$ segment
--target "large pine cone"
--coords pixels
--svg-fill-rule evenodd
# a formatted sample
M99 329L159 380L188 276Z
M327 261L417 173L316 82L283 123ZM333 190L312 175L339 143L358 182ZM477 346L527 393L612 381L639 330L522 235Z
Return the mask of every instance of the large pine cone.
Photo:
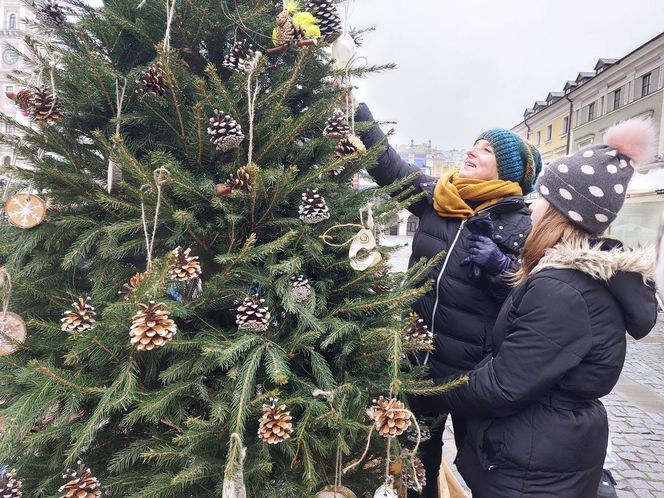
M209 125L206 132L211 136L210 141L216 146L217 150L224 152L238 147L245 137L242 131L241 125L229 115L215 108L213 116L209 118Z
M91 473L90 468L84 466L81 461L78 461L78 469L68 469L63 476L64 479L70 480L58 490L63 493L60 498L93 498L101 496L100 482Z
M152 300L148 304L138 303L141 310L132 317L133 322L130 330L131 344L135 346L139 351L156 349L160 347L172 340L173 336L177 331L175 322L169 318L169 311L162 309L165 303L156 303Z
M291 13L287 10L284 10L279 13L276 19L276 45L279 46L288 45L304 39L306 38L306 34L304 30L296 26L293 20Z
M72 303L73 310L68 310L63 313L63 318L61 318L61 330L68 332L82 332L93 329L96 321L95 319L96 313L95 309L90 303L91 297L85 298L87 299L79 298L78 302Z
M340 139L345 137L350 134L351 130L346 121L344 113L340 110L336 110L331 118L327 122L323 132L323 135L327 138L331 138Z
M52 0L45 0L43 4L36 9L35 16L38 20L46 26L52 28L57 28L63 25L66 20L66 15L58 3Z
M267 330L269 326L269 322L271 314L266 306L262 306L265 300L260 298L258 294L254 294L245 298L244 302L237 308L236 323L240 330L256 332L263 332Z
M237 72L245 72L250 71L257 54L252 45L245 39L234 42L233 46L229 44L229 50L226 54L222 63L222 66L230 70Z
M348 135L343 138L339 142L336 147L334 153L339 157L355 154L355 153L362 154L366 153L366 148L361 140L357 136L353 135Z
M177 248L172 251L172 256L169 267L169 278L174 281L185 282L199 277L202 273L202 269L197 256L190 256L191 249L189 248L183 251L180 245Z
M428 326L424 322L416 313L412 312L409 317L410 325L410 329L408 335L408 341L415 346L429 346L433 344L433 336L432 332L428 330Z
M145 277L146 272L138 272L131 277L128 283L123 284L122 289L117 293L125 300L129 300L134 294L138 287L141 283Z
M310 0L307 5L307 10L313 13L318 20L318 25L321 31L321 34L328 43L334 42L342 33L342 23L335 4L329 0Z
M140 86L137 91L145 95L149 93L153 93L163 97L166 92L166 86L163 78L161 66L156 65L152 65L144 72L140 79L135 82Z
M22 495L21 489L22 485L21 481L16 479L16 473L15 469L10 470L12 471L7 470L2 473L2 477L0 481L0 497L5 498L20 498Z
M415 471L415 475L420 486L423 489L426 485L426 471L423 462L418 457L414 457L413 464ZM415 479L412 473L413 471L412 466L408 463L407 463L402 473L402 482L408 489L417 490L417 487Z
M55 96L49 90L44 87L40 87L35 89L30 98L29 107L30 116L36 121L53 122L60 119L61 112L61 108Z
M318 223L327 219L330 217L330 213L327 205L326 205L324 197L319 194L317 189L308 190L302 194L302 202L299 208L299 218L303 221L310 224Z
M381 436L386 437L394 437L402 434L411 424L410 418L411 414L405 407L404 403L400 402L396 398L386 399L382 396L377 400L372 401L376 404L368 410L370 418L374 421L375 427Z
M277 444L289 439L293 431L292 422L292 418L289 411L286 411L286 405L275 406L279 399L271 399L271 405L263 404L263 414L259 420L259 425L258 434L261 439L269 444Z
M297 303L302 303L307 301L311 293L311 287L308 280L302 275L297 276L292 276L290 279L290 284L292 295L294 299Z

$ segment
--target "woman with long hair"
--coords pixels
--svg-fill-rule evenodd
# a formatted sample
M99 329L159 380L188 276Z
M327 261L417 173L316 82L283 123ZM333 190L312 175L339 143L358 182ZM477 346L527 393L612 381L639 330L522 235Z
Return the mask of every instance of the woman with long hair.
M583 498L596 497L605 454L608 432L606 412L599 398L611 392L619 377L626 355L626 331L638 340L650 332L657 319L657 307L653 282L654 256L653 250L626 250L619 242L600 237L621 209L635 164L646 158L648 146L655 138L650 122L631 119L606 131L606 145L592 145L548 165L538 180L539 197L532 206L532 229L523 248L520 270L514 276L516 286L501 308L492 335L493 354L468 373L468 384L434 397L421 397L416 403L468 418L467 434L456 465L476 498L552 497Z

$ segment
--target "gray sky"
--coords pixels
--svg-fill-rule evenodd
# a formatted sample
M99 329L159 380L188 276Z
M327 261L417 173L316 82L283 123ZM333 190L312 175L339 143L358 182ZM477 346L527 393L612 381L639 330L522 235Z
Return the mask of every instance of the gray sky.
M567 79L575 79L579 71L592 71L598 58L621 58L664 30L664 0L401 0L400 0L353 0L350 24L358 27L375 24L378 31L366 35L359 53L372 63L395 62L398 69L356 82L358 99L367 101L377 119L398 121L393 144L431 141L441 148L468 147L482 130L494 127L510 128L521 121L523 111L537 100L544 100L549 91L561 91Z

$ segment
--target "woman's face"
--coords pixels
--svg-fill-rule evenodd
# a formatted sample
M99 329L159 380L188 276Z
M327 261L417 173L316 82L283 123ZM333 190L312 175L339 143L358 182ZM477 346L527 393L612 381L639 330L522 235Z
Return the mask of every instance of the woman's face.
M499 178L497 164L494 150L490 143L484 139L479 139L471 149L466 152L460 168L459 177L466 178L470 178L482 180L495 180Z
M537 226L543 217L547 210L549 205L548 201L540 196L530 205L532 226L533 230Z

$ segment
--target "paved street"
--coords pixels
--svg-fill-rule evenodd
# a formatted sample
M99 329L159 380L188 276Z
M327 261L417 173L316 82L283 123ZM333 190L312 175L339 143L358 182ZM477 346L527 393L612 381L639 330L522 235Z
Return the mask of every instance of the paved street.
M659 323L649 336L639 342L629 339L627 357L620 381L611 394L602 400L607 408L615 458L618 461L613 473L618 483L618 497L623 498L641 498L664 497L664 316L660 315ZM448 462L453 461L455 450L451 432L446 430L445 443L445 454Z

